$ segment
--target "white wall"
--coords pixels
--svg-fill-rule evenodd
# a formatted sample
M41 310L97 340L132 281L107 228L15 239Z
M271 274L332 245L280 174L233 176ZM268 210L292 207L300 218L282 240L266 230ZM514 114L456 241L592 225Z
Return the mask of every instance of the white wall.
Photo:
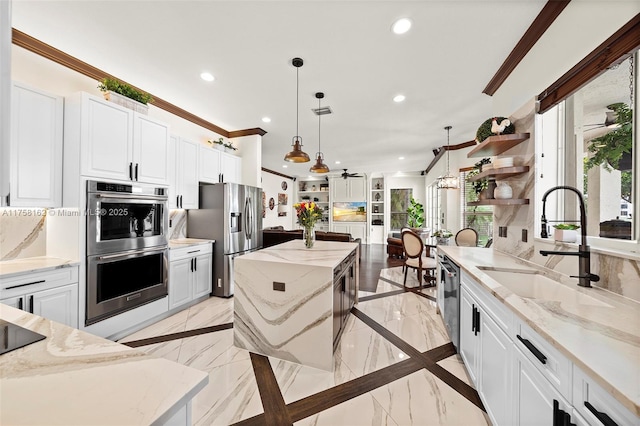
M296 219L293 213L294 195L294 183L292 179L285 178L267 172L261 171L262 183L262 188L265 194L267 204L265 217L263 219L263 228L278 226L282 226L286 229L294 229L294 224ZM288 207L287 216L281 217L278 216L278 193L285 193L288 197ZM274 198L276 205L272 211L268 207L270 197ZM282 190L282 182L287 182L287 190Z
M524 105L527 101L536 96L586 56L594 49L618 30L640 11L640 2L636 0L610 0L604 1L582 0L573 0L569 4L515 69L493 97L493 115L508 116Z

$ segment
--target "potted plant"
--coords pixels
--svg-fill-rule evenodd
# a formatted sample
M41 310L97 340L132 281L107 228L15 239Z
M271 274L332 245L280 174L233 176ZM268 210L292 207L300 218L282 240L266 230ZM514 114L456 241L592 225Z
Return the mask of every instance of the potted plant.
M147 113L148 109L147 103L154 101L153 100L152 96L147 93L138 90L127 84L115 79L108 78L104 78L97 87L102 91L106 100L111 101L117 104L141 113Z
M561 223L552 226L555 228L554 233L554 240L560 242L576 242L577 238L577 231L580 227L574 224Z
M208 140L207 142L211 145L217 145L223 149L226 150L236 151L238 148L235 147L231 141L225 143L222 137L221 137L217 140Z
M593 154L586 162L585 166L587 170L593 167L603 164L605 169L610 171L613 168L623 171L631 170L632 166L632 111L626 103L614 103L606 107L614 112L616 128L608 133L600 137L592 139L589 143L587 148L589 152Z
M496 135L492 130L493 121L495 120L497 124L501 124L505 125L504 129L499 133L504 134L515 134L515 127L507 118L503 117L492 117L483 122L478 129L476 135L476 142L479 143L483 142L488 137ZM506 123L510 123L507 126Z
M449 240L453 235L451 231L445 229L441 229L434 232L433 236L437 238L437 244L442 245L447 245L449 244Z
M424 222L424 208L422 204L418 202L412 197L410 199L410 204L407 209L408 217L408 227L418 233L422 232L422 226Z
M495 187L495 182L493 182L493 188L489 191L489 185L491 181L490 179L482 179L473 181L470 179L482 172L483 165L490 164L491 162L490 158L484 158L478 162L474 164L474 168L467 175L466 179L470 184L476 195L476 200L485 199L489 199L493 198L493 190Z

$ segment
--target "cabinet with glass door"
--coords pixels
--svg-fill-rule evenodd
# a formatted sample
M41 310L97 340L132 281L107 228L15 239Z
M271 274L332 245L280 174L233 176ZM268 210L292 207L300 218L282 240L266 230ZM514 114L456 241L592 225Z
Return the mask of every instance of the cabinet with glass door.
M315 202L323 212L322 219L316 223L315 228L316 230L327 231L329 230L329 215L330 211L329 196L329 182L323 178L321 179L299 179L297 182L298 186L297 188L298 196L296 202Z
M369 242L373 244L384 244L384 212L385 208L384 183L384 177L377 177L371 179L370 212L370 229Z

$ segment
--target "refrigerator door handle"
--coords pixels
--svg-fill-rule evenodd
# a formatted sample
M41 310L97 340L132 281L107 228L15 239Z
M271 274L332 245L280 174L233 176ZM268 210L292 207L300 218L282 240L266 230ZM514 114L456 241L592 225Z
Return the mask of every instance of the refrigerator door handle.
M248 239L250 240L252 239L253 231L253 222L254 218L253 213L252 199L249 197L247 198L248 216Z

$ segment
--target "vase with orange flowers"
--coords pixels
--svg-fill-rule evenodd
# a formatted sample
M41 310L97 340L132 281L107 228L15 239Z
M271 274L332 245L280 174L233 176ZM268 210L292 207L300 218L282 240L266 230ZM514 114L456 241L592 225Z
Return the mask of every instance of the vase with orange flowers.
M303 228L303 240L306 248L312 248L315 241L315 234L314 227L316 222L322 218L322 211L315 202L303 202L294 204L294 208L296 209L297 221Z

